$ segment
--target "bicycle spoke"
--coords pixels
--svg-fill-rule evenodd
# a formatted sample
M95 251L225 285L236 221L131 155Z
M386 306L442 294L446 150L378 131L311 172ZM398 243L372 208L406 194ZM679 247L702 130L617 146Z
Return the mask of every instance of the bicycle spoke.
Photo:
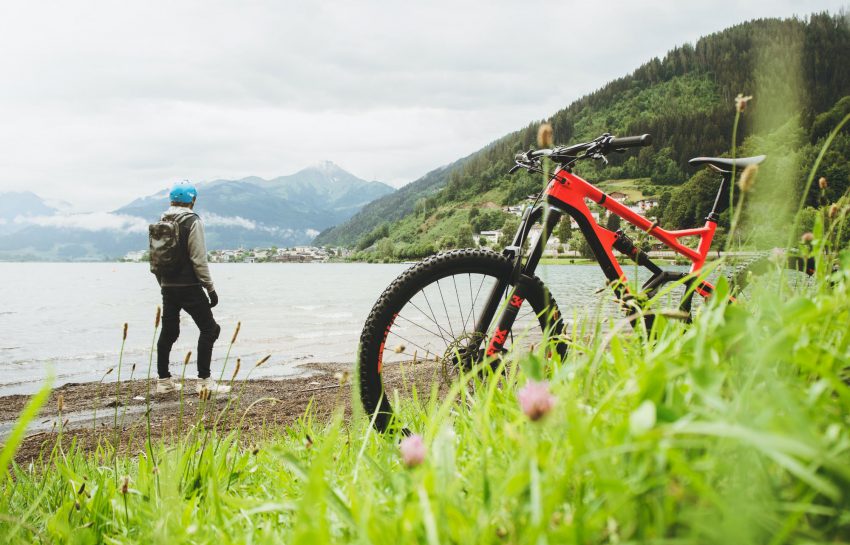
M532 315L536 315L533 309L531 309L524 314L520 316L517 317L517 321L519 321L527 317Z
M473 319L473 326L476 324L477 320L474 314L474 302L472 294L472 289L471 274L468 273L469 293L471 304L470 315ZM483 283L483 277L482 279L482 285ZM467 320L469 317L467 315Z
M436 325L440 333L436 333L443 338L444 342L447 342L443 336L443 333L448 334L450 333L444 329L437 321L435 321L434 317L430 316L426 313L418 306L411 300L409 303L412 306L417 310L428 320Z
M432 331L419 324L418 324L411 320L399 314L397 317L402 319L423 330L433 335L436 335L442 337L442 336L437 333L435 333Z
M396 332L395 331L391 331L388 335L389 336L390 334L394 335L404 341L424 351L428 352L428 349L425 348L419 345L400 335Z
M397 354L402 354L409 357L411 362L416 359L417 363L421 361L427 361L420 358L418 358L417 353L413 353L413 354L410 353L405 351L397 352L394 349L393 352ZM398 363L400 364L405 362L403 361L396 361L390 363Z
M439 330L445 332L445 329L440 326L436 319L436 316L431 305L424 288L421 293L425 299L433 318L432 322L433 321L437 326ZM449 343L441 334L440 336L446 344L446 347L448 347ZM412 299L409 304L413 304ZM454 338L453 334L451 338Z
M451 321L442 291L440 284L440 280L437 280L436 284L440 294L441 299L444 309L448 323L449 329L452 335L453 340L456 336L454 335Z
M463 317L463 311L457 286L454 275L452 278L453 284L455 289L456 299L458 303L458 309L462 319ZM462 326L464 335L468 334L467 333L466 326L467 321L464 319Z
M482 289L484 281L486 277L482 275L482 279L480 284L476 293L475 299L473 301L471 311L470 311L473 316L474 320L474 324L477 324L477 319L474 315L475 304ZM470 287L471 285L471 277L469 274L470 278ZM470 294L471 296L471 289Z
M487 269L487 259L480 261L470 260L471 269L460 270L448 268L442 273L413 279L414 289L399 291L398 303L388 308L393 317L388 326L381 348L386 371L380 378L386 391L393 391L393 406L396 398L404 406L408 403L421 403L423 393L427 399L437 387L438 396L446 395L451 384L484 360L484 346L493 326L498 324L498 318L494 319L480 335L474 332L484 310L478 308L479 302L483 307L495 290L500 316L512 289L509 285L504 292L499 288L507 284L505 269ZM540 321L535 320L536 293L525 307L520 309L505 346L506 350L516 349L518 354L524 353L539 340L542 327ZM501 267L501 260L492 259L493 263Z

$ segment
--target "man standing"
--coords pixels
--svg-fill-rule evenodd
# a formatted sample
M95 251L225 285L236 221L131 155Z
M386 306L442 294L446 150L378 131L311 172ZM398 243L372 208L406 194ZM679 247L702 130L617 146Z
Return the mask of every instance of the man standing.
M163 214L160 222L151 226L151 266L161 287L163 301L162 327L157 346L157 366L159 377L157 385L157 394L182 390L182 384L173 379L169 371L170 351L180 332L180 311L185 310L192 318L200 331L197 349L198 391L225 393L230 390L230 386L218 384L210 378L210 367L213 346L221 331L210 309L218 304L218 297L209 272L203 225L193 208L197 197L197 189L187 181L174 185L170 192L170 208Z

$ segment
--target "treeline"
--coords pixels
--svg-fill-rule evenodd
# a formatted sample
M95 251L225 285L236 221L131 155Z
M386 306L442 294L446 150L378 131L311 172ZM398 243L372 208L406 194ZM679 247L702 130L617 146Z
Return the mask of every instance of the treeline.
M686 161L694 156L730 153L735 97L740 93L755 95L738 125L739 155L746 151L761 151L760 144L781 148L774 140L794 125L791 145L797 159L793 167L794 189L800 191L807 163L811 165L823 139L850 105L850 71L846 68L850 52L850 29L845 16L823 14L804 19L762 19L740 24L670 51L663 59L653 59L633 72L578 100L549 118L557 144L589 140L607 131L618 135L653 134L654 146L612 157L609 165L582 164L578 173L590 180L648 178L653 185L670 187L661 191L663 206L656 211L668 227L681 227L701 221L716 192L716 181L703 171L695 174ZM364 209L353 221L320 236L321 243L363 243L380 223L389 222L388 237L398 241L398 214L427 217L446 207L476 206L483 194L497 195L502 205L514 204L543 187L539 176L524 173L507 176L515 152L536 146L537 121L496 141L471 156L439 172L439 181L428 186L428 191L399 195L390 210L383 198ZM830 171L832 193L847 187L845 140L840 138L824 168ZM800 194L788 194L785 200L798 201ZM439 228L439 222L430 222L431 228Z
M589 140L605 132L622 135L653 134L654 146L627 155L611 157L611 165L604 168L582 166L582 173L590 179L649 178L656 184L680 185L691 172L686 162L695 156L724 154L730 149L735 95L764 91L752 101L738 131L741 140L754 133L752 119L764 119L768 122L758 127L760 133L775 130L789 120L759 112L788 110L786 103L792 99L801 126L810 128L810 143L828 132L837 115L818 118L817 113L830 111L850 89L850 70L846 69L850 53L850 30L843 16L813 15L808 21L766 19L741 24L671 51L663 60L654 59L628 76L614 81L595 92L580 99L550 118L558 144ZM515 152L535 146L537 122L500 140L474 155L462 168L452 171L445 190L431 197L437 205L468 198L499 184L506 187L508 204L541 187L537 176L506 176ZM792 75L799 68L799 78Z
M792 118L783 126L767 134L750 135L738 150L738 156L766 154L769 159L760 165L757 180L744 205L745 214L739 231L742 242L758 247L781 245L788 241L787 223L800 205L805 187L819 154L826 144L828 135L850 111L850 96L841 99L832 108L816 117L808 130L803 129L798 117ZM719 176L704 168L690 178L685 184L662 194L655 213L666 227L681 228L701 223L714 200L719 183ZM850 127L846 126L844 130L837 134L826 151L803 203L810 208L827 207L837 202L850 191ZM721 214L720 223L721 230L729 227L728 194L723 194L720 203Z

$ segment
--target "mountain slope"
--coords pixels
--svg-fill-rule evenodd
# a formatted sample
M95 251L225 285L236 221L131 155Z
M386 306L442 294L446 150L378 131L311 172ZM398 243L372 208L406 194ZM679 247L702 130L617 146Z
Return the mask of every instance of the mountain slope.
M329 161L325 161L291 175L261 181L256 184L299 208L327 212L327 226L349 218L367 204L383 196L394 192L393 188L383 183L375 181L368 182L355 176Z
M304 211L299 207L257 185L241 180L224 181L208 187L203 184L198 185L199 197L195 210L202 216L212 214L221 217L237 217L266 225L280 225L284 220L288 228L299 229L310 228L317 219L312 217L311 213L316 211L308 209ZM155 195L137 200L116 210L115 213L135 216L153 221L161 214L168 203L167 194L163 192Z
M395 192L376 199L369 203L342 225L329 228L319 234L314 241L317 246L330 245L353 246L361 235L371 231L384 223L398 220L414 211L417 202L436 193L446 184L449 174L464 163L465 158L444 167L433 170L421 178L403 187Z
M386 184L362 180L330 162L325 162L290 175L267 180L257 177L249 177L238 180L219 180L198 184L199 197L196 208L206 226L207 244L210 249L264 246L287 246L307 244L323 229L346 220L368 202L395 190ZM147 245L147 224L157 220L168 205L167 189L153 195L139 198L112 212L68 215L58 214L35 195L29 194L1 201L0 232L0 259L24 259L93 260L121 257L126 251L144 249Z
M829 111L850 89L850 70L846 70L846 59L850 57L850 28L845 17L821 14L805 19L763 19L741 24L669 51L664 59L653 59L629 75L611 82L597 91L579 99L550 118L557 144L591 139L606 131L620 135L652 133L654 146L612 158L608 168L584 163L579 174L591 180L639 179L652 194L674 193L693 174L686 161L693 156L725 154L730 148L734 111L734 97L740 93L756 95L739 126L739 138L776 133L793 120L801 127L803 138L798 147L817 139L812 130L817 115ZM325 244L370 243L383 221L393 220L386 230L398 256L411 257L410 248L447 247L466 237L470 222L465 215L472 208L512 204L543 187L539 176L506 175L515 152L535 146L537 122L499 139L466 159L445 169L416 214L415 201L423 196L403 189L393 196L404 215L401 220L376 213L383 209L376 202L344 224L324 233L317 240Z
M199 197L196 210L201 214L206 213L225 218L242 218L270 228L301 230L321 230L333 224L340 218L347 219L368 202L395 190L382 182L369 182L356 177L330 162L324 162L319 165L306 168L292 175L267 180L257 177L249 177L238 180L218 180L198 185ZM114 212L150 219L155 218L162 212L166 196L164 191L141 199L140 198Z
M57 210L32 192L8 192L0 193L0 235L12 233L21 229L24 225L19 221L15 221L19 218L49 216L55 214Z
M0 219L4 219L8 221L12 221L19 216L35 216L52 215L57 210L32 192L6 192L0 194Z

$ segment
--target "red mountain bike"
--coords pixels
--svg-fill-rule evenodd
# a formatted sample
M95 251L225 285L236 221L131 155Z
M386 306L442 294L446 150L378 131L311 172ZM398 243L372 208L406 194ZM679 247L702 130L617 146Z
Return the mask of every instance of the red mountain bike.
M630 209L572 172L574 164L584 160L606 160L608 154L651 144L650 135L618 138L606 133L592 141L553 149L532 150L517 155L511 173L521 169L546 175L549 183L531 207L526 208L512 243L500 253L479 249L455 250L434 255L406 270L388 286L372 309L361 333L359 356L360 398L367 413L375 415L375 426L382 431L390 424L394 405L403 397L428 396L436 378L438 387L446 387L458 373L490 358L495 361L509 346L532 345L546 338L558 338L565 326L555 300L535 273L549 236L565 213L574 218L619 301L630 300L628 280L615 254L615 249L652 273L640 290L651 298L666 283L682 281L686 289L678 307L689 315L694 293L708 298L715 287L699 277L712 243L718 220L718 206L732 179L732 172L763 161L765 156L732 159L701 157L690 160L691 165L708 165L722 176L717 196L702 228L669 231ZM589 200L659 240L668 248L692 262L688 272L662 270L621 230L614 232L599 225L588 207ZM789 257L787 266L812 274L813 261ZM539 222L544 227L524 251L533 226ZM543 172L542 158L547 157L557 166L553 173ZM685 237L697 238L696 250L679 241ZM554 343L555 350L566 351L566 343ZM747 278L740 271L736 278Z

